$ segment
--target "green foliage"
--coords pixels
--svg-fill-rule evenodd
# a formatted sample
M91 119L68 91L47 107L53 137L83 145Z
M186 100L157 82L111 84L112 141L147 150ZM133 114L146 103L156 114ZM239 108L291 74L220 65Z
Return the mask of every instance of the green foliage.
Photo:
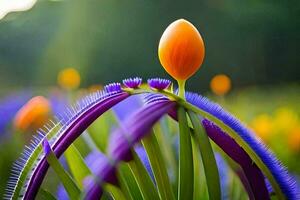
M186 113L183 107L179 107L178 110L178 117L180 134L179 138L179 171L178 192L178 199L181 200L188 199L192 199L193 197L194 181L193 158L192 151L191 136L190 131L188 125Z
M220 186L219 175L217 166L213 151L208 137L205 130L201 125L199 122L199 118L196 114L192 112L188 112L190 118L192 122L194 128L194 132L196 140L196 142L200 151L203 163L205 173L206 181L210 199L215 200L221 199L221 190Z
M83 182L86 177L92 173L84 161L80 153L75 146L75 145L71 144L64 154L69 167L72 174L74 178L80 189L84 188L83 187Z

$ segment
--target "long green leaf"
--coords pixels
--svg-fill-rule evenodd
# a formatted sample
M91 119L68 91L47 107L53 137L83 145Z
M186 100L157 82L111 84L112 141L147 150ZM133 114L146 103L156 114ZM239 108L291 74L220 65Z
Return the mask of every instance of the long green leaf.
M77 200L80 196L81 191L75 182L72 178L65 170L58 160L54 153L51 151L46 157L48 162L58 176L63 185L71 199Z
M185 200L192 199L193 197L194 172L193 167L193 156L192 151L191 136L188 124L186 113L183 107L179 107L178 110L178 116L180 135L179 157L179 172L178 193L178 199L181 200Z
M156 182L161 199L170 200L176 199L175 198L174 193L173 193L171 184L169 179L165 162L163 158L161 150L154 133L151 133L141 141L147 153Z
M48 191L42 188L39 189L40 198L44 200L56 200L56 198Z
M117 187L113 185L109 184L105 184L104 187L104 188L110 195L114 200L126 200L126 199L122 191Z
M122 190L127 199L128 200L135 200L142 199L142 195L138 185L134 176L131 170L128 165L129 164L124 163L120 163L118 167L118 179Z
M178 164L176 160L175 152L172 145L173 138L170 132L171 126L167 123L167 119L163 118L160 122L153 127L154 131L157 141L160 145L162 155L167 165L168 173L170 177L172 183L176 183L176 187L177 185L177 180ZM177 130L176 134L176 136L178 132ZM176 123L176 127L178 126Z
M83 182L84 178L92 174L90 170L84 161L80 153L75 146L73 144L69 146L69 147L65 152L65 154L64 154L69 167L72 174L79 187L82 189L83 185Z
M195 135L196 141L200 150L201 155L205 173L206 181L210 199L215 200L221 199L221 193L219 175L217 166L214 154L208 137L205 130L204 129L200 123L198 116L194 113L190 111L188 113L192 122L195 131Z
M204 176L203 166L201 165L202 161L201 162L200 152L198 147L196 143L195 137L192 137L193 156L194 166L194 193L193 200L199 200L199 199L203 200L208 199L207 194L207 189L205 179L203 176Z
M132 152L134 159L128 163L135 177L142 194L144 200L160 200L159 195L154 184L145 168L139 158L135 151L132 151Z

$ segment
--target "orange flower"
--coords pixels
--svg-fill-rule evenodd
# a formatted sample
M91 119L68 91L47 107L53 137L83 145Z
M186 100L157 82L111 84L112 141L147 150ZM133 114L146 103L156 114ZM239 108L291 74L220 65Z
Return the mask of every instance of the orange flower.
M80 76L77 70L73 68L67 68L59 72L58 76L58 80L57 80L59 85L63 88L71 90L72 89L76 89L80 84Z
M211 90L217 95L225 95L231 88L231 81L229 77L223 74L220 74L213 77L210 83Z
M204 45L202 38L200 34L196 28L189 22L183 19L179 19L168 26L164 32L160 40L159 45L158 52L160 61L165 70L174 78L177 80L186 80L194 74L200 67L203 61L205 52Z
M50 104L47 99L41 96L36 96L27 102L17 113L14 119L14 126L18 129L24 131L31 131L35 130L39 128L48 120L50 112L51 112L50 105Z

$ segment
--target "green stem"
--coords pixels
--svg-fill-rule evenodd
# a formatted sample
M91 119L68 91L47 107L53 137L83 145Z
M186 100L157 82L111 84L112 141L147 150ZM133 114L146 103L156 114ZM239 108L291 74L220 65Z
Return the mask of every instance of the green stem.
M134 158L134 159L128 163L134 175L142 194L144 200L158 200L160 199L156 188L149 175L139 158L133 149L132 153Z
M50 192L42 188L39 189L39 194L42 196L40 198L44 200L57 200Z
M154 133L151 133L141 141L147 153L151 166L157 185L158 189L161 199L170 200L175 199L175 198L169 179L166 167L165 168L166 165L163 158L161 150Z
M178 193L178 200L182 200L193 199L194 172L193 165L193 157L192 150L191 137L190 130L188 126L187 115L186 117L186 112L183 107L179 107L178 110L178 117L180 134L179 157L179 172Z
M111 195L112 199L125 200L126 200L126 199L121 189L113 185L109 184L105 184L104 187L105 190Z
M203 177L202 175L205 174L200 170L202 170L200 154L199 148L197 147L195 139L194 134L192 134L192 142L193 154L194 172L194 193L193 200L196 200L203 199L206 189L206 184L202 181Z
M53 169L58 176L65 188L67 192L71 199L79 199L80 195L81 192L79 188L71 177L65 170L58 160L54 153L51 151L46 157L49 164Z
M205 173L206 181L210 199L215 200L221 199L221 193L219 175L217 166L213 151L208 137L205 130L204 129L201 125L198 116L193 112L189 111L188 113L192 122L195 132L195 136L198 147L201 155Z
M128 164L121 162L118 167L118 172L117 174L121 189L126 197L127 200L129 200L142 199L142 195L133 173Z
M178 89L178 96L182 98L183 99L185 99L185 86L186 80L177 80L179 88Z

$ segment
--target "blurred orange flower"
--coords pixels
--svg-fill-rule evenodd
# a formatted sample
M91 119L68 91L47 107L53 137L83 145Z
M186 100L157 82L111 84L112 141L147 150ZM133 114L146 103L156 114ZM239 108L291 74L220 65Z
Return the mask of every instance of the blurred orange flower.
M158 52L160 61L165 70L174 78L177 80L186 80L196 72L200 67L203 61L205 52L204 44L202 38L200 34L193 24L183 19L180 19L170 24L164 32L160 40L159 45Z
M227 75L223 74L220 74L213 77L210 83L210 87L213 92L217 95L219 95L221 96L226 94L231 88L231 81L229 77Z
M69 90L78 88L80 84L80 75L76 69L72 68L67 68L59 72L57 82L58 80L58 83L62 88L67 89Z
M32 131L37 129L41 127L49 118L49 117L51 110L49 101L45 98L41 96L36 96L27 102L17 113L14 119L14 126L18 129L22 131Z

